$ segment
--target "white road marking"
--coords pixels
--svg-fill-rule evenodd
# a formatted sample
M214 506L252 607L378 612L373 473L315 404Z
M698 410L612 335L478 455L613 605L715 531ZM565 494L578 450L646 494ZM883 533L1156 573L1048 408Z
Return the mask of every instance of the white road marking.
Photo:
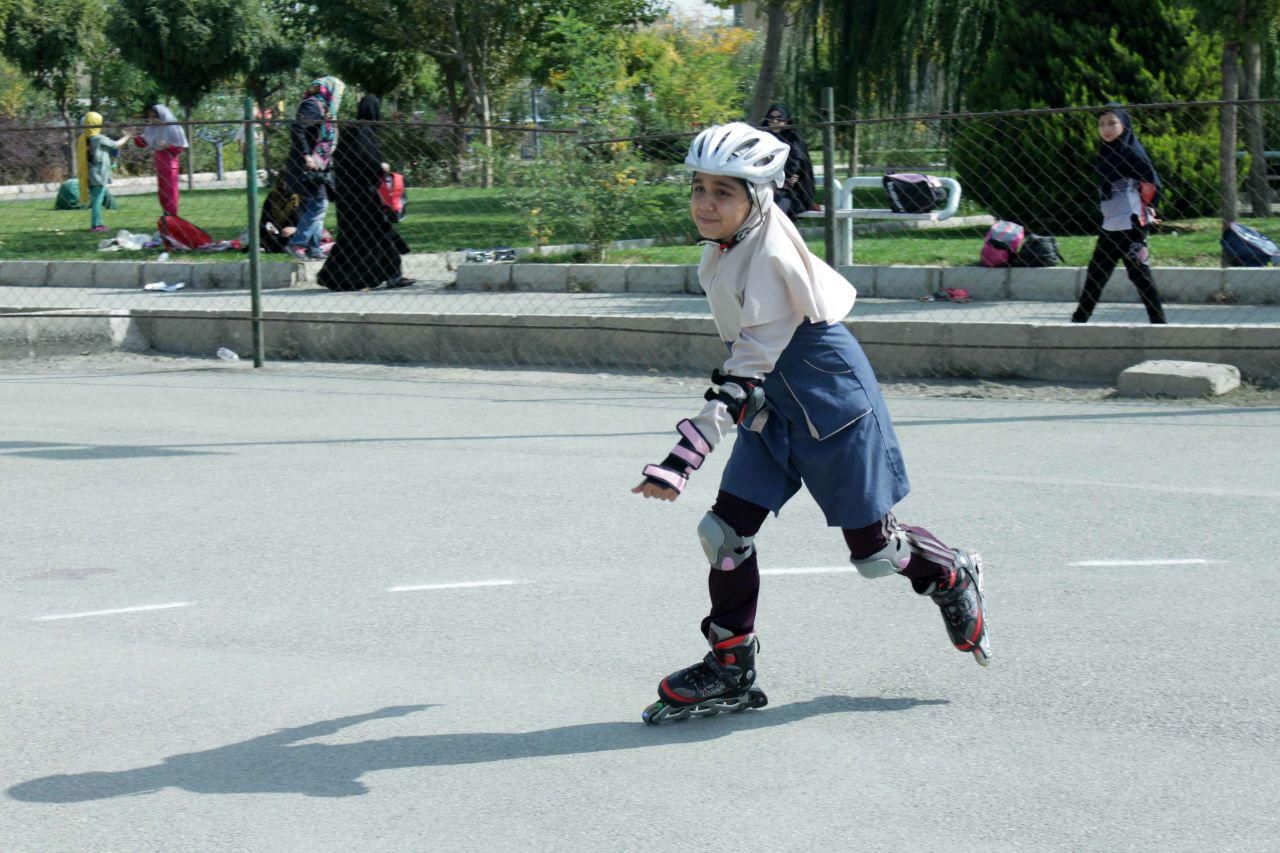
M835 574L856 573L856 569L851 566L838 566L834 567L810 567L788 568L773 568L760 570L760 575L795 575L818 574Z
M1221 561L1193 558L1176 558L1172 559L1111 560L1089 560L1070 563L1067 565L1086 567L1110 567L1143 566L1192 565L1205 565Z
M190 606L190 602L177 602L173 603L140 606L66 614L60 614L34 617L32 621L50 621L110 615L178 608Z
M930 480L951 480L967 482L977 481L1000 484L1005 483L1019 485L1080 487L1098 491L1132 490L1173 494L1202 495L1218 497L1243 497L1269 499L1280 499L1280 491L1275 490L1209 486L1191 486L1176 484L1165 485L1145 483L1102 481L1079 478L1063 478L1022 475L989 475L971 473L957 474L930 472Z
M488 587L509 586L524 583L523 581L501 579L495 580L433 584L397 586L388 588L386 592L401 592L424 591L454 589Z

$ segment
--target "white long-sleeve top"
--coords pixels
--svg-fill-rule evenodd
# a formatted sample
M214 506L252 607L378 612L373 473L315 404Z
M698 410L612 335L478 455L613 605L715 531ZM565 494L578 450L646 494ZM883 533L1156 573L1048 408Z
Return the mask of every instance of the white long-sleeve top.
M763 211L763 222L738 244L725 251L715 244L705 246L698 271L700 285L706 293L718 333L730 346L730 354L721 369L725 374L763 379L773 368L801 322L834 322L845 318L855 303L856 289L836 271L811 253L791 221L772 205L772 187L756 185ZM735 424L723 402L712 399L692 421L713 449Z

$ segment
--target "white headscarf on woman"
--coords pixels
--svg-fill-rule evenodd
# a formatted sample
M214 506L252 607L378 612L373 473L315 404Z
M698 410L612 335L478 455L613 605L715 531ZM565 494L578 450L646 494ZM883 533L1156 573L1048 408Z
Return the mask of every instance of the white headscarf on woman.
M719 336L732 346L722 371L730 375L760 378L769 373L802 321L829 323L841 321L853 307L857 291L843 276L811 253L793 223L774 205L773 184L748 182L748 194L752 200L752 209L734 244L706 244L698 269L699 281L708 299ZM713 448L736 426L723 403L714 398L691 421Z
M149 125L142 130L141 135L148 146L154 149L160 148L157 143L163 141L168 147L187 148L189 144L185 132L172 111L163 104L155 104L149 109L156 114L158 121L165 124L155 124Z
M773 186L768 183L752 183L750 189L754 208L748 217L747 224L757 223L737 244L726 250L717 244L705 245L698 271L700 284L707 295L720 337L727 342L736 342L742 328L759 326L787 317L815 322L833 322L843 319L853 307L857 292L848 280L810 252L794 224L774 206Z

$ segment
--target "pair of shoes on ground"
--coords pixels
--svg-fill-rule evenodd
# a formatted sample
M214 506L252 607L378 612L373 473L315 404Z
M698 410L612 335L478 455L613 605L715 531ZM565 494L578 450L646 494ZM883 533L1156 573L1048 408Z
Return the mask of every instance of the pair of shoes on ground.
M100 226L95 226L90 229L90 233L100 233L105 232L108 230L106 226L102 225L98 225Z
M304 248L302 245L288 244L285 249L287 254L300 261L315 260L323 260L327 257L320 248L314 247Z
M416 279L405 277L401 275L397 275L383 283L384 289L396 289L411 286L416 284Z

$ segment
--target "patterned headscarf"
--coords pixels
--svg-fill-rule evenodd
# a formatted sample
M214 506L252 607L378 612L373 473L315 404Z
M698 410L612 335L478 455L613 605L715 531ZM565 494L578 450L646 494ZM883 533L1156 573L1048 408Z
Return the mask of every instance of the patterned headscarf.
M338 138L337 115L339 107L345 88L343 81L333 76L327 76L310 82L304 94L306 98L314 98L319 102L324 120L321 129L320 137L314 152L327 162L331 157Z
M76 141L76 152L80 198L82 204L87 202L89 190L88 183L89 173L88 150L88 142L90 138L99 134L103 124L103 116L96 112L90 111L85 114L82 121L83 131Z

